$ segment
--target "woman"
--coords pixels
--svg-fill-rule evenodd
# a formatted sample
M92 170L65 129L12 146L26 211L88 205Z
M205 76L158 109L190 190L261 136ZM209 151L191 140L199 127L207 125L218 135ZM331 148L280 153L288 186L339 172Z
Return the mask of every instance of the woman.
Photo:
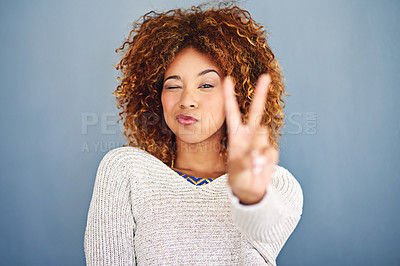
M115 94L124 124L128 146L109 151L101 161L97 174L85 232L85 252L87 265L157 265L162 264L201 265L276 265L276 257L299 221L302 213L303 197L301 188L296 180L285 168L278 166L278 139L283 118L281 95L285 92L280 67L267 43L264 31L251 17L248 12L235 6L204 10L195 6L188 10L173 10L159 14L152 12L145 15L141 23L136 23L127 40L120 49L124 55L117 67L123 74Z

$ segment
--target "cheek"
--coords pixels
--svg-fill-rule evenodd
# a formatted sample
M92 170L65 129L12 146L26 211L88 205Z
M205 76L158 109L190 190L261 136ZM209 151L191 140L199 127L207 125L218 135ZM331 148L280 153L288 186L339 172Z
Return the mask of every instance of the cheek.
M225 115L224 104L223 99L221 99L217 97L216 96L213 100L208 102L208 110L212 111L213 118L215 122L219 122L220 123L224 121L225 119Z
M161 96L161 103L163 112L163 116L166 121L167 119L166 115L168 114L167 106L167 102L165 98L165 96L163 93Z
M165 95L162 91L161 96L161 104L163 109L164 109L165 103Z
M217 96L219 97L215 97L215 103L214 103L217 108L218 112L221 115L219 116L225 117L225 111L224 102L224 98L222 94L221 92L221 94Z
M173 95L163 94L161 96L161 102L164 115L165 119L168 115L172 115L172 111L174 106L175 106L174 99L174 97L170 97Z

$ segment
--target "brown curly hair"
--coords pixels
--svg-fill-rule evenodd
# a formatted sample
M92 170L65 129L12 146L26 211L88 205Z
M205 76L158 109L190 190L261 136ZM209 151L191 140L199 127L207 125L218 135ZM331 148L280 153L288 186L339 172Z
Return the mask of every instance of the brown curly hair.
M133 28L125 42L115 52L122 52L122 58L116 68L122 72L122 77L118 77L119 84L113 95L117 98L118 106L122 110L119 114L119 121L124 119L124 136L128 139L128 144L123 146L134 146L142 148L168 165L175 157L176 146L174 134L166 125L163 115L161 100L161 96L164 74L167 67L172 61L178 52L187 47L191 47L212 57L224 76L231 76L235 82L235 88L243 122L247 122L247 116L255 84L259 76L263 73L269 73L271 77L271 82L262 122L269 128L270 134L269 138L274 147L278 148L278 138L282 135L278 129L283 125L285 103L282 97L282 93L286 95L282 72L274 54L267 43L267 34L263 28L252 19L250 13L232 4L225 6L203 10L202 6L192 7L186 10L176 9L161 13L151 11L140 18L133 24ZM221 141L221 149L220 154L227 160L227 135Z

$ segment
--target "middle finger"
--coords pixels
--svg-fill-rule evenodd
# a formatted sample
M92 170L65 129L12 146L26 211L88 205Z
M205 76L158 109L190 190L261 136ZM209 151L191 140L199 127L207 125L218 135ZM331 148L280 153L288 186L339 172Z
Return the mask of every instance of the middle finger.
M262 74L257 81L257 83L255 89L254 96L250 107L249 114L249 118L248 122L251 129L257 129L261 123L261 120L264 112L265 104L268 92L268 89L271 82L271 79L269 74Z

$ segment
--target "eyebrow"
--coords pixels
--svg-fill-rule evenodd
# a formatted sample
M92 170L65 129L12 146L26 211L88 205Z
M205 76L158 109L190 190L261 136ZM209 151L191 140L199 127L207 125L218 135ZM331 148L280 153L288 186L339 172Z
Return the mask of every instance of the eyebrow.
M203 71L198 74L198 76L201 76L206 74L212 72L216 73L219 77L220 76L218 72L216 70L212 69L207 69ZM164 81L164 82L168 80L169 79L176 79L180 80L182 78L178 75L174 75L167 77Z

